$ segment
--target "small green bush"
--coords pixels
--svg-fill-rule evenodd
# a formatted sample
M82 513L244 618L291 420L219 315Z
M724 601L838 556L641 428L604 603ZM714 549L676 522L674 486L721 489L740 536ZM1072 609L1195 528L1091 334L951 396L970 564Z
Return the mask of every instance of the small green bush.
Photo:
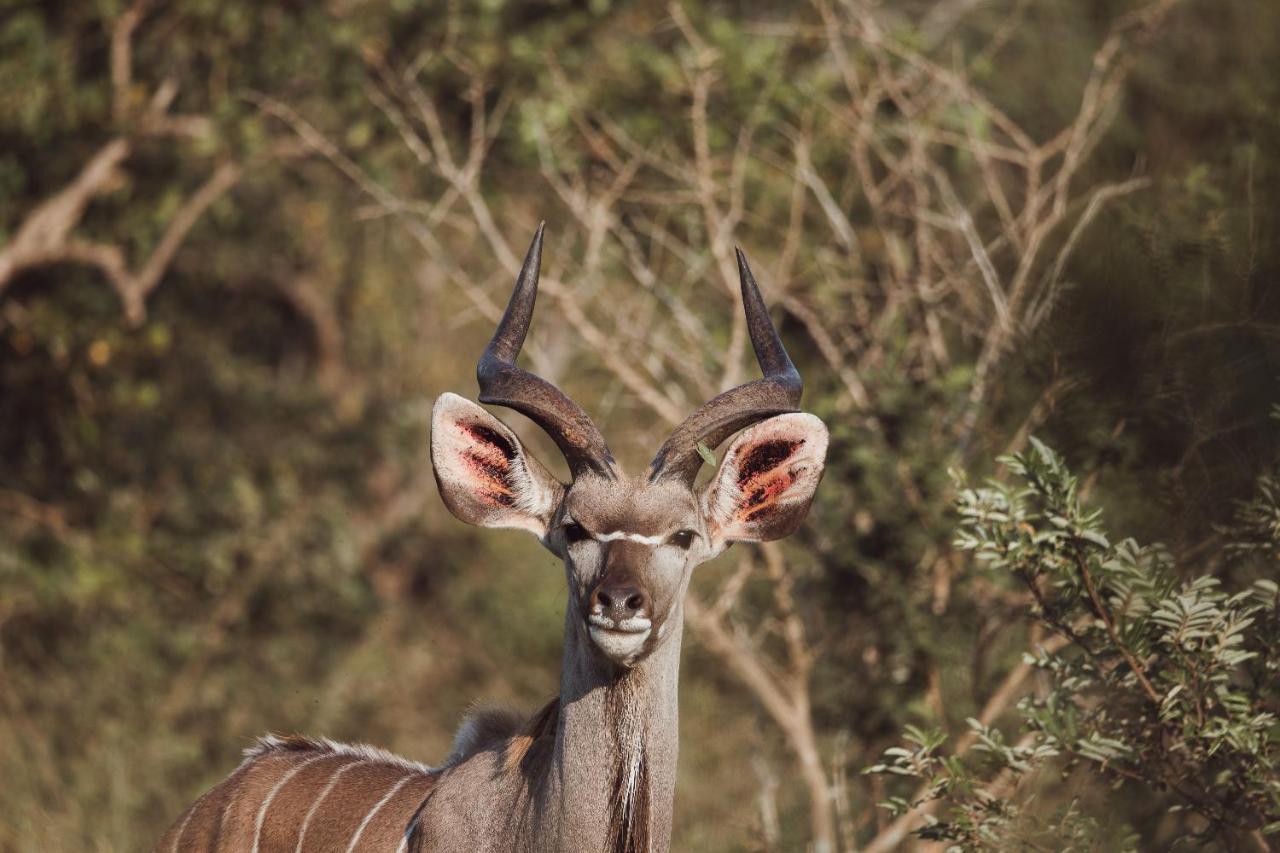
M958 548L972 553L982 569L1024 585L1032 601L1029 617L1065 642L1027 654L1024 660L1042 675L1041 690L1019 702L1021 737L1011 744L1002 732L971 719L974 747L962 756L943 754L944 734L908 726L904 745L892 748L866 772L911 777L924 783L915 797L894 796L881 805L897 816L930 802L917 836L953 842L955 849L1094 849L1101 836L1100 820L1072 800L1064 811L1032 821L1024 806L1036 774L1090 769L1115 785L1134 785L1168 801L1170 809L1188 812L1203 840L1232 849L1243 845L1266 848L1265 837L1280 830L1280 725L1275 714L1280 660L1280 587L1267 577L1229 593L1215 576L1184 577L1164 547L1109 539L1099 510L1083 507L1078 480L1053 450L1032 438L1029 451L1001 459L1012 479L972 489L957 474ZM1223 530L1228 555L1261 555L1273 565L1280 545L1275 479L1264 474L1256 498L1240 506L1233 525ZM1107 848L1132 848L1135 840L1108 827Z

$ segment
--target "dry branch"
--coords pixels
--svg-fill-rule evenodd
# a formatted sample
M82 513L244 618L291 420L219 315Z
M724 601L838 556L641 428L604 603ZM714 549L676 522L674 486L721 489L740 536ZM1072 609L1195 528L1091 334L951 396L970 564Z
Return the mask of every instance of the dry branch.
M165 81L156 88L142 114L134 118L132 51L134 33L151 5L150 0L137 0L116 21L112 29L110 65L114 119L128 131L108 141L87 161L74 180L39 203L21 220L12 239L0 249L0 295L20 272L66 262L94 267L105 277L121 301L127 324L137 327L144 321L146 300L159 283L189 233L208 208L240 180L245 169L230 161L220 164L169 220L155 249L136 269L131 268L123 248L115 244L88 240L75 235L91 203L121 183L123 166L134 150L138 136L182 136L208 139L213 124L204 116L170 116L167 111L177 92L174 81Z

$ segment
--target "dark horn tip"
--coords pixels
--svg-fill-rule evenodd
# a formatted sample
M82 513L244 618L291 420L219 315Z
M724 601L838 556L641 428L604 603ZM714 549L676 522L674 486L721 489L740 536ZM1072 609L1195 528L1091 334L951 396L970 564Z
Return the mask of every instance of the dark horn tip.
M735 246L741 289L744 299L746 299L749 292L754 292L758 297L759 291L759 287L750 268L745 254L741 248Z

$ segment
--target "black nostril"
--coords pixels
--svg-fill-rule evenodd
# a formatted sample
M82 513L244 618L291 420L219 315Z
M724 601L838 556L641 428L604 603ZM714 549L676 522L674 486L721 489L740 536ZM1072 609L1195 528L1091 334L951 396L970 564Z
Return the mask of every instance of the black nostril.
M613 620L624 620L635 616L647 606L648 598L644 591L635 586L625 585L601 585L592 592L592 609Z

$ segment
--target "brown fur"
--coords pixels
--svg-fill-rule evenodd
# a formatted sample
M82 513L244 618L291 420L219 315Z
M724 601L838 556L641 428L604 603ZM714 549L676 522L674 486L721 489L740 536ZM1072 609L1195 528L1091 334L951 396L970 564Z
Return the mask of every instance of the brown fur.
M306 822L304 851L344 851L359 830L358 851L395 851L412 816L440 777L436 771L377 750L293 737L264 739L248 751L242 767L192 805L156 845L156 853L233 850L252 852L256 836L260 853L294 853ZM312 809L323 794L323 807Z
M361 831L357 850L396 850L446 768L484 750L500 745L504 770L537 779L546 769L557 726L559 705L558 696L528 719L507 709L487 708L472 712L447 767L438 771L369 747L351 746L297 736L268 736L249 749L240 768L194 803L156 844L155 852L230 850L251 852L256 835L261 853L294 851L301 835L306 851L344 851L366 817L399 784Z

